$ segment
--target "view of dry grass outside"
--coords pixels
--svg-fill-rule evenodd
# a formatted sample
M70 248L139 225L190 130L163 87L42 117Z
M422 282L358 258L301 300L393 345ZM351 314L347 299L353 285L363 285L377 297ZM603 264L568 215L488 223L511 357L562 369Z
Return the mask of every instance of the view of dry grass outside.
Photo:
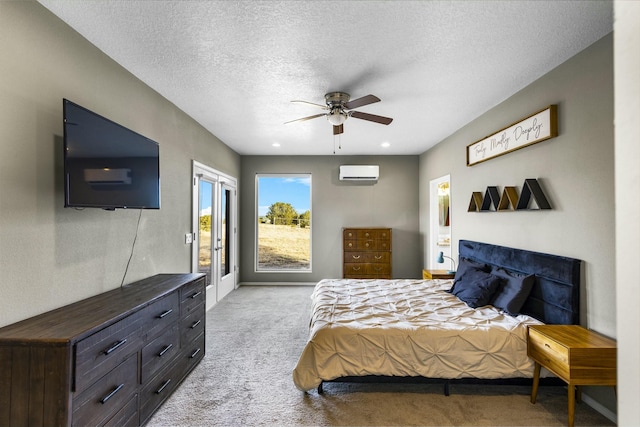
M203 272L209 270L211 265L211 254L212 250L211 243L211 231L201 226L199 233L200 240L199 241L199 271ZM222 226L222 242L226 242L226 227ZM225 251L221 251L221 264L225 264Z
M311 231L310 227L300 228L294 226L284 225L277 225L258 223L258 230L259 241L258 252L258 268L263 269L291 270L300 269L306 269L310 268L310 247Z
M201 227L200 231L199 252L199 271L205 271L210 269L211 263L211 234L210 230L203 230Z

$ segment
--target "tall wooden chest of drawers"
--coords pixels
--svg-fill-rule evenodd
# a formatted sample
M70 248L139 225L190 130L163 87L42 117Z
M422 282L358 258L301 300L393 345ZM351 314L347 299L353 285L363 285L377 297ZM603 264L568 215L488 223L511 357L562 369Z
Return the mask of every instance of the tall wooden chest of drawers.
M144 424L159 406L202 359L205 351L205 277L200 274L161 274L51 311L0 329L0 426L134 426Z
M343 278L379 278L390 279L392 276L391 240L392 232L390 228L343 228Z

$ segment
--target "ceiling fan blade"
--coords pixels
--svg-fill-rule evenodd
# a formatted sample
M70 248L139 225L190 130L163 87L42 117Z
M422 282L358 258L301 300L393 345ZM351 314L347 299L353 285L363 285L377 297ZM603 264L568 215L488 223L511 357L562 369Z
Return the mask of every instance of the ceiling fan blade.
M297 103L303 103L308 104L319 107L323 109L328 109L328 106L311 102L300 100L293 100L290 102Z
M351 111L353 112L349 112L349 116L357 118L382 124L388 125L394 120L391 118L385 117L372 114L355 111Z
M320 117L325 116L327 115L324 113L321 114L317 114L315 115L302 118L289 121L285 122L284 124L292 123L293 122L304 121Z
M335 135L342 134L344 131L343 124L336 126L334 124L333 129L333 135Z
M378 102L381 100L379 98L373 95L367 95L365 96L357 99L344 103L344 107L348 109L352 109Z

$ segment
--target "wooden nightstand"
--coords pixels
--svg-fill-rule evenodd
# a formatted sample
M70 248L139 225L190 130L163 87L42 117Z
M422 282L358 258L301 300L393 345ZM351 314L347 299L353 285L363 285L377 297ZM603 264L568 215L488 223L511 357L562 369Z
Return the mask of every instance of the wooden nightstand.
M616 385L616 341L577 325L536 325L528 328L528 354L535 362L531 402L535 404L537 393L541 366L549 370L568 384L568 426L572 427L574 423L575 405L576 395L580 402L580 385Z
M422 269L422 276L423 280L434 279L452 279L455 277L455 273L451 273L447 270Z

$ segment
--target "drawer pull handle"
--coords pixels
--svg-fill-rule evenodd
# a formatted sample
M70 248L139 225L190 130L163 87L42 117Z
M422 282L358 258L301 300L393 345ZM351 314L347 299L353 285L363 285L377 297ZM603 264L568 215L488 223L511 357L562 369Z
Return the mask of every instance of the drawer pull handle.
M173 344L168 344L158 355L158 357L162 357L168 351L173 347Z
M352 259L356 259L356 260L361 258L361 256L359 255L356 256L356 255L351 256L354 258Z
M160 315L157 317L161 319L165 317L173 312L173 309L170 309L160 314Z
M374 256L375 259L378 260L382 259L384 257L380 256Z
M544 347L551 348L548 343L543 344L546 346Z
M375 267L373 268L377 271L381 271L382 269L382 267Z
M197 320L199 321L194 322L190 328L193 329L197 327L201 322L201 320Z
M104 355L108 355L126 343L128 341L125 339L119 341L114 344L109 348L103 351Z
M355 271L359 271L360 269L360 267L358 266L354 266L353 269Z
M164 389L168 386L171 381L171 379L167 379L160 387L160 388L155 391L155 394L159 394L163 392Z
M198 297L198 296L202 294L202 293L203 292L199 291L195 293L189 298L194 299Z
M124 387L124 383L117 386L117 387L106 396L99 401L102 404L104 404L110 399L118 392Z
M199 347L198 349L193 352L190 357L191 358L195 358L196 356L201 350Z

